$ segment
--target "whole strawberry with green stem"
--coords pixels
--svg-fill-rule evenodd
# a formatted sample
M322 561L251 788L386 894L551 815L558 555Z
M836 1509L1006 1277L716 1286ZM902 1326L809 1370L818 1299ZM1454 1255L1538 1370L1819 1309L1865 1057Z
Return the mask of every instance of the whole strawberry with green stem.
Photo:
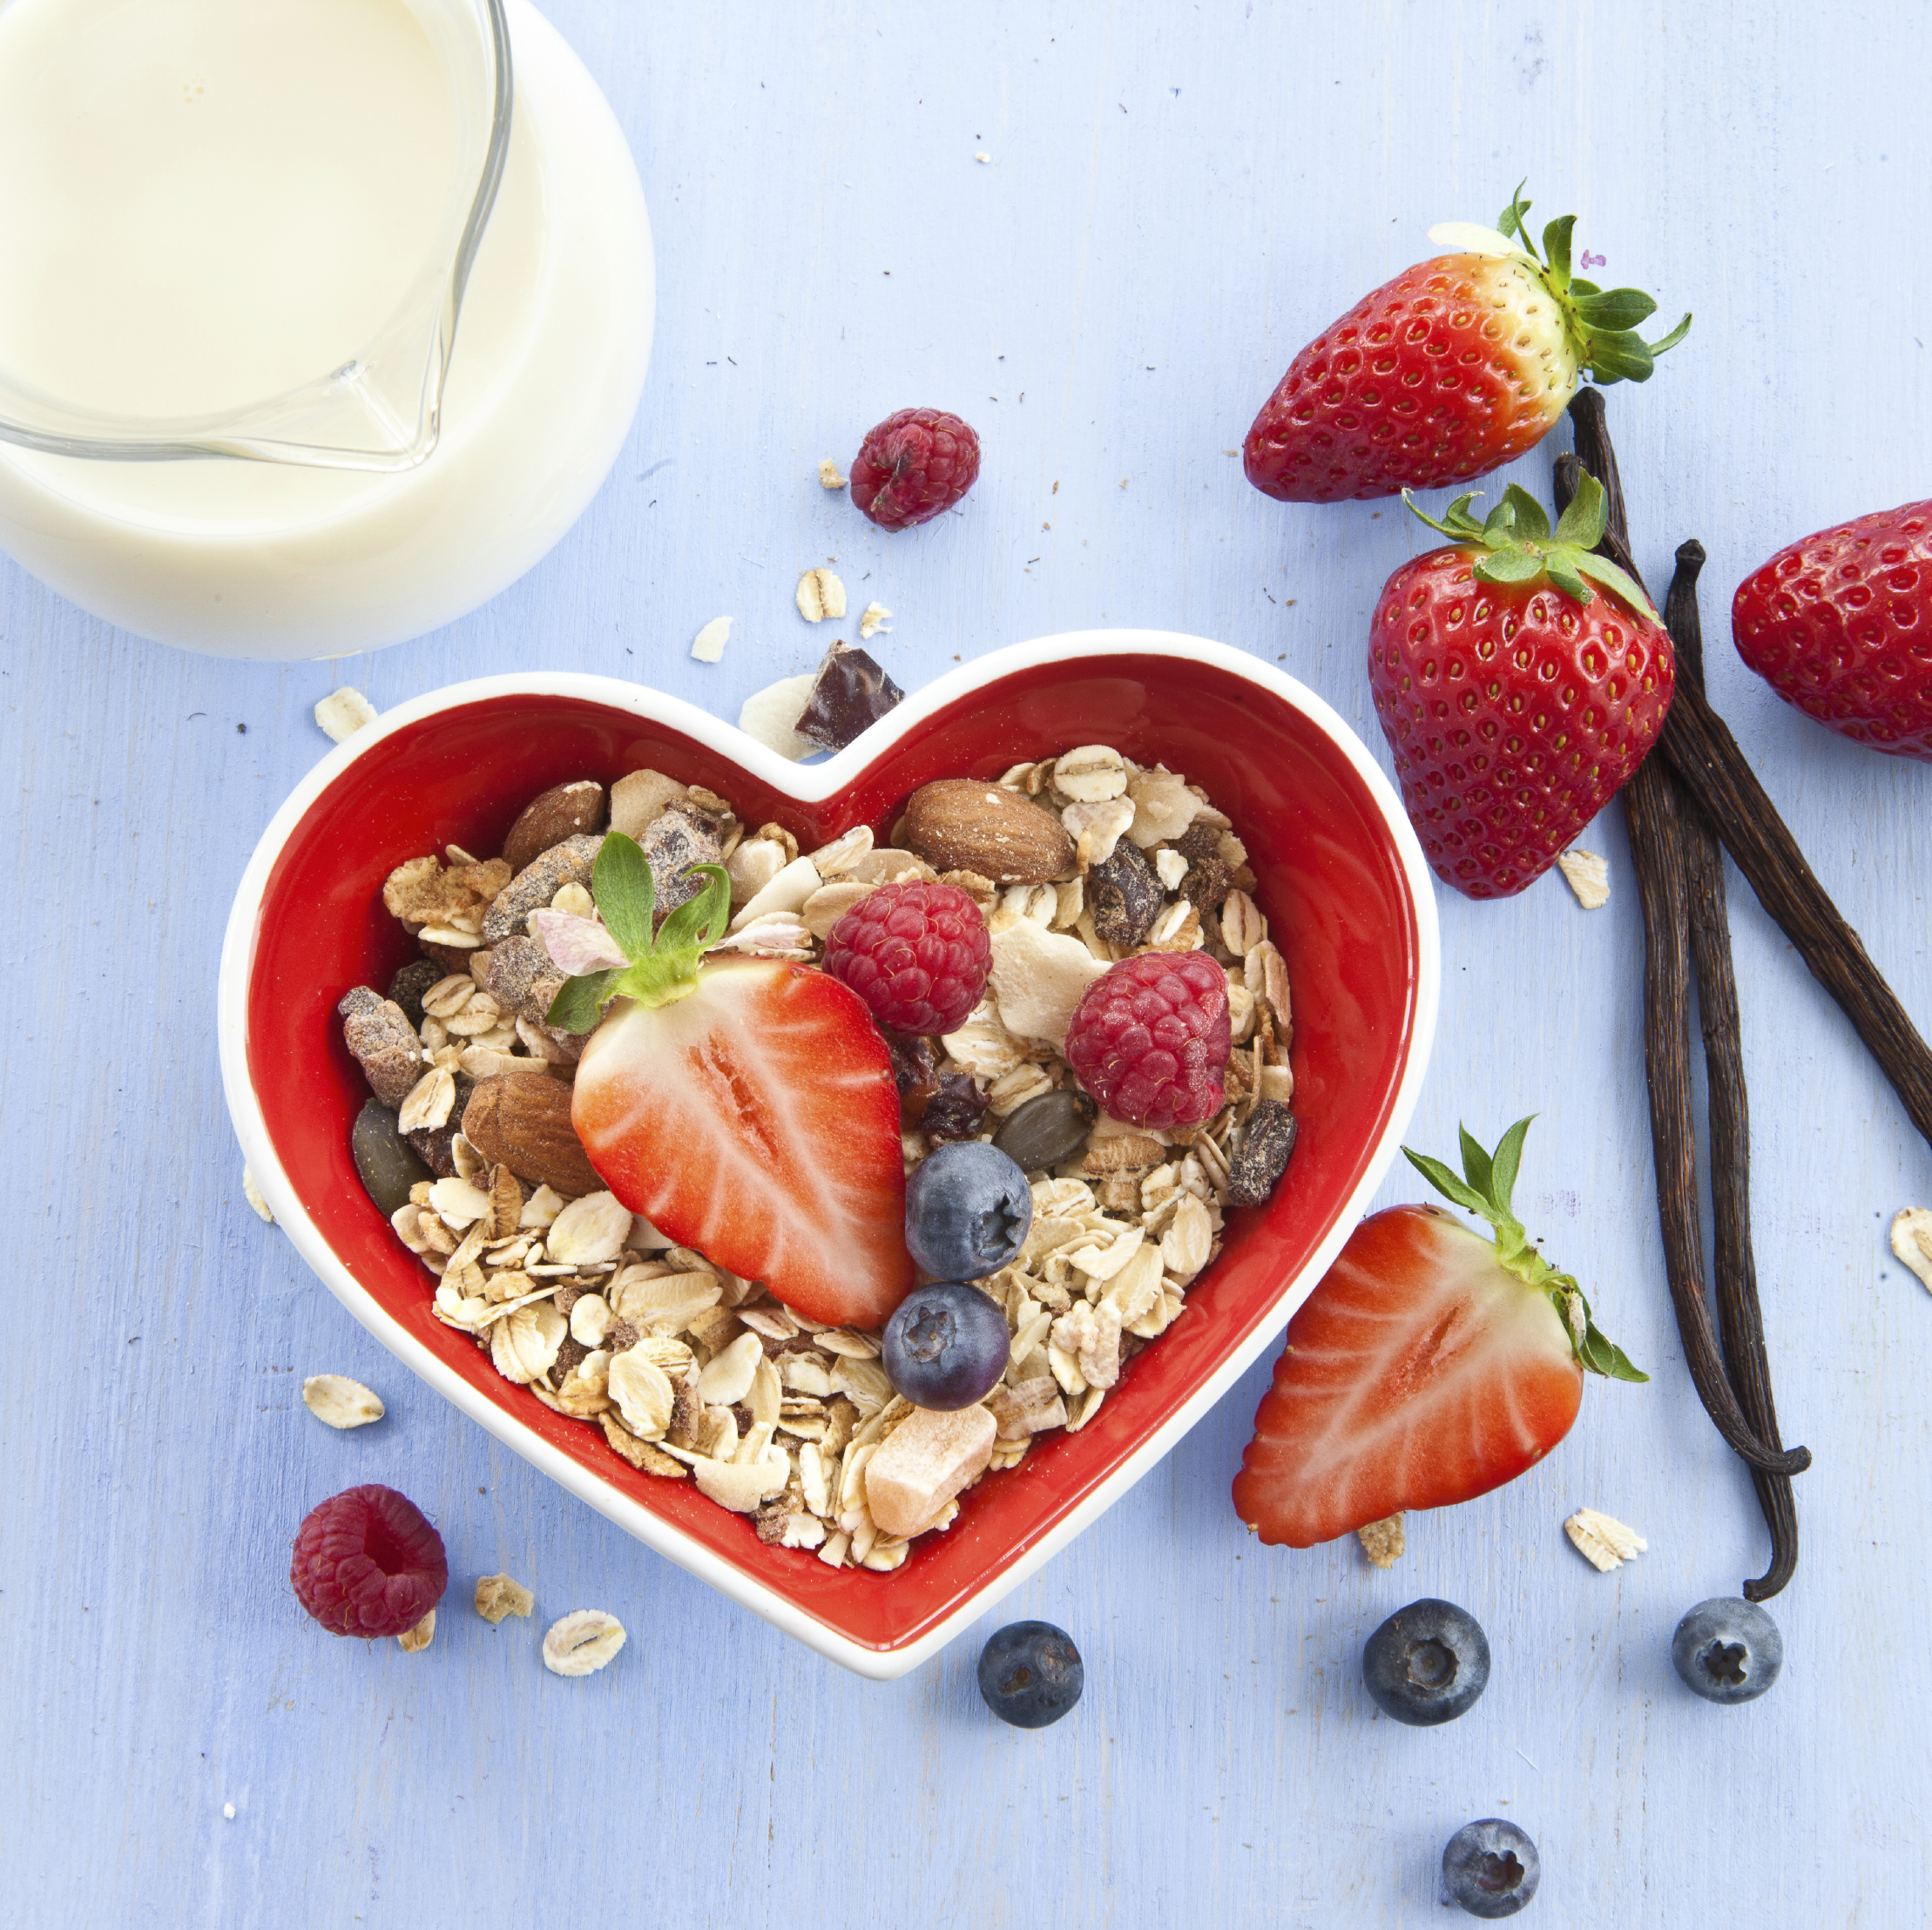
M1645 344L1635 330L1657 307L1651 296L1632 288L1605 289L1571 272L1573 215L1547 224L1540 256L1523 221L1530 206L1519 188L1494 230L1463 222L1438 225L1429 239L1463 250L1414 265L1369 294L1300 352L1253 422L1244 448L1246 474L1257 489L1280 500L1326 503L1471 482L1528 451L1559 420L1584 373L1599 384L1649 379L1656 358L1684 339L1691 315L1656 343Z
M761 1280L780 1301L826 1325L882 1326L914 1284L915 1268L903 1238L905 1189L897 1091L887 1045L859 995L825 971L772 958L706 958L726 937L732 887L722 867L694 866L703 887L657 923L655 879L639 846L621 833L606 835L592 869L592 894L620 962L570 977L550 1008L549 1022L589 1036L572 1085L571 1123L595 1170L619 1201L673 1240L746 1279Z
M1889 754L1932 762L1932 501L1920 501L1863 516L1802 538L1781 550L1739 584L1733 605L1733 638L1739 654L1786 701L1846 738Z
M1444 881L1474 899L1514 895L1540 876L1633 773L1661 732L1674 688L1674 646L1641 589L1618 566L1593 552L1605 524L1604 489L1588 475L1554 531L1536 499L1513 483L1484 523L1475 521L1465 494L1438 521L1408 502L1417 516L1453 540L1407 563L1388 580L1372 617L1368 668L1376 712L1391 750L1406 809L1433 868Z
M1405 1155L1435 1188L1494 1228L1493 1243L1433 1205L1398 1205L1365 1219L1293 1320L1233 1490L1236 1511L1267 1542L1307 1548L1406 1509L1447 1506L1493 1490L1536 1464L1566 1435L1578 1414L1586 1372L1630 1382L1647 1380L1596 1327L1579 1284L1542 1257L1510 1205L1530 1117L1509 1128L1491 1155L1463 1130L1463 1174L1405 1148Z

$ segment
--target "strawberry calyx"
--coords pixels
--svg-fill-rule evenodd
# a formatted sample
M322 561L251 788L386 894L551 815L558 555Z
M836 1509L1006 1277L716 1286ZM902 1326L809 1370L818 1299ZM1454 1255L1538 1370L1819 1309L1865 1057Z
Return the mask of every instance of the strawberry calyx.
M1624 380L1644 381L1652 374L1656 358L1679 344L1687 334L1692 319L1689 312L1661 339L1646 344L1637 333L1638 325L1656 312L1658 303L1644 291L1625 287L1606 289L1571 272L1571 245L1576 216L1565 215L1544 226L1540 255L1524 219L1531 207L1520 186L1493 230L1466 223L1444 223L1429 231L1431 240L1472 253L1515 257L1526 262L1555 300L1579 366L1601 387Z
M1493 1153L1485 1151L1465 1128L1458 1128L1465 1177L1460 1178L1446 1164L1404 1147L1403 1153L1432 1185L1457 1205L1485 1219L1495 1231L1497 1261L1529 1288L1545 1293L1564 1325L1576 1359L1584 1370L1621 1380L1644 1382L1649 1379L1594 1325L1587 1300L1575 1278L1553 1267L1537 1249L1511 1209L1510 1196L1517 1176L1523 1144L1534 1115L1516 1122L1502 1137Z
M1523 585L1544 577L1583 606L1593 600L1591 578L1652 624L1662 619L1634 578L1595 549L1604 533L1608 499L1600 481L1584 471L1575 496L1552 531L1544 507L1522 486L1511 483L1485 521L1479 523L1468 509L1479 492L1467 492L1455 499L1441 518L1429 516L1405 489L1404 503L1419 519L1457 543L1479 547L1486 552L1472 566L1477 579L1495 584Z
M652 870L637 841L616 831L605 836L592 868L591 892L604 925L628 964L568 977L545 1015L549 1024L575 1033L586 1033L597 1027L607 1003L624 996L648 1008L662 1007L690 995L699 989L702 956L726 938L730 916L731 881L721 865L692 866L683 875L703 875L704 887L654 928L656 889Z

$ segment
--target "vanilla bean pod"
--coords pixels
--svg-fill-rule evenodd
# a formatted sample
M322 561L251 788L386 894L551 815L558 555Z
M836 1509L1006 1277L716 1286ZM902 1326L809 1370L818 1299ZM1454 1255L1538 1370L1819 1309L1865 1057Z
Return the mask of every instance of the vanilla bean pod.
M1722 849L1706 815L1679 784L1679 817L1689 887L1689 921L1706 1067L1714 1253L1713 1277L1723 1347L1733 1389L1759 1438L1773 1447L1780 1445L1752 1242L1749 1206L1749 1125L1737 986L1728 922ZM1782 1590L1795 1571L1799 1548L1795 1499L1790 1476L1752 1467L1750 1474L1772 1541L1771 1561L1763 1576L1742 1584L1746 1598L1764 1602ZM1677 650L1677 686L1704 688L1703 649L1696 584L1706 554L1695 539L1680 545L1663 614Z
M1666 1276L1692 1380L1705 1408L1727 1445L1753 1468L1788 1475L1810 1465L1808 1449L1781 1450L1763 1441L1740 1407L1718 1343L1705 1278L1689 1060L1689 891L1675 788L1663 762L1647 758L1622 791L1645 916L1646 952L1645 1060ZM1604 431L1601 398L1588 388L1572 407L1581 455L1606 492L1607 522L1603 550L1641 583L1629 554L1626 515L1613 452ZM1575 493L1579 458L1565 456L1557 464L1556 489L1559 514Z

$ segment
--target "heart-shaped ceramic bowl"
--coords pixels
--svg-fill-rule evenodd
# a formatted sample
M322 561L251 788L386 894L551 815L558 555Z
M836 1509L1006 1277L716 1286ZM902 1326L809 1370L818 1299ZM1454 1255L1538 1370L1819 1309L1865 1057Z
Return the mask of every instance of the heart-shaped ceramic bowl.
M544 674L471 681L403 704L339 746L299 786L265 832L237 890L218 989L225 1091L247 1160L277 1220L328 1288L397 1357L502 1441L632 1534L800 1640L862 1675L886 1679L915 1666L1077 1534L1161 1458L1275 1336L1331 1262L1393 1157L1421 1087L1435 1018L1440 960L1432 882L1395 793L1354 733L1327 705L1291 678L1232 649L1183 635L1111 630L1052 638L989 655L929 685L828 762L799 767L690 705L616 679ZM995 776L1016 762L1096 741L1184 772L1233 817L1260 881L1256 895L1286 957L1293 994L1298 1144L1287 1179L1267 1208L1232 1215L1222 1256L1191 1290L1186 1316L1140 1356L1087 1427L1038 1444L1021 1468L971 1489L950 1531L920 1542L895 1573L830 1569L808 1553L772 1549L689 1485L632 1471L591 1428L550 1412L432 1315L429 1279L361 1189L349 1152L349 1125L368 1095L333 1009L348 986L386 983L412 948L380 902L380 885L396 863L449 842L494 852L527 800L557 782L652 766L725 793L750 824L776 819L811 847L861 822L883 833L915 786L940 775Z

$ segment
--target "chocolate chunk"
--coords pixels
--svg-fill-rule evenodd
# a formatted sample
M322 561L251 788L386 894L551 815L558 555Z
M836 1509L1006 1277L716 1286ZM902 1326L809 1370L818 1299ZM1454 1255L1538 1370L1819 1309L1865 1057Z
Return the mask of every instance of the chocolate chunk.
M641 1337L640 1330L630 1321L620 1319L612 1321L607 1328L603 1343L604 1351L612 1355L625 1352L635 1346Z
M509 937L523 933L529 913L549 905L565 884L575 882L588 887L595 859L603 841L601 835L584 833L570 837L545 852L513 878L497 895L482 921L483 943L492 948Z
M868 652L835 642L821 662L807 705L794 727L798 734L832 751L842 750L866 729L902 701L904 694Z
M1123 837L1106 862L1089 868L1084 887L1085 903L1092 913L1096 934L1111 943L1128 948L1142 943L1152 928L1165 897L1158 876L1142 850L1129 839Z
M538 939L519 935L507 938L491 948L485 988L504 1012L538 1025L543 1023L564 977Z
M1287 1164L1298 1136L1297 1118L1280 1101L1261 1100L1250 1116L1240 1150L1230 1164L1228 1204L1237 1206L1260 1205L1268 1201Z
M654 920L660 924L667 914L696 895L706 881L700 876L686 874L692 866L722 863L722 850L711 823L681 806L665 809L645 830L638 841L654 877Z
M342 997L336 1009L344 1018L344 1042L361 1064L375 1096L387 1107L397 1108L425 1072L421 1043L402 1007L382 998L368 987L355 987Z
M578 1367L591 1351L584 1344L571 1336L567 1336L561 1343L551 1372L551 1383L554 1388L561 1388L564 1382L575 1373Z
M986 1096L967 1074L951 1074L942 1079L934 1096L928 1101L919 1121L919 1129L935 1140L958 1140L976 1137L989 1103Z
M413 1026L420 1029L423 1020L422 996L442 976L434 960L419 957L401 968L393 978L388 992L388 999L401 1008Z

